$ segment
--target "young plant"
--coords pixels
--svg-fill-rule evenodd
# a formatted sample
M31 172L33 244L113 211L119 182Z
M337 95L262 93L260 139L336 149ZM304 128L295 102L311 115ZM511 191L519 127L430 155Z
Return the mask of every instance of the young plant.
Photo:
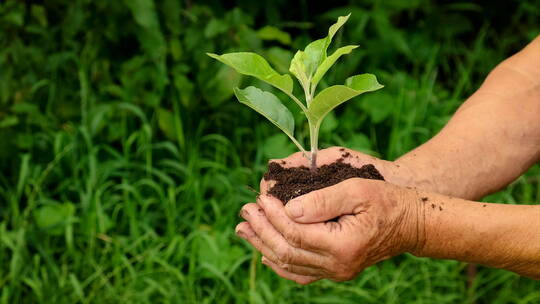
M313 171L316 167L319 128L325 116L337 106L363 93L377 90L383 87L373 74L362 74L349 77L343 85L334 85L324 89L315 95L316 89L319 82L328 70L336 63L337 59L343 55L348 54L359 46L350 45L339 48L327 57L327 50L334 36L339 29L349 18L350 14L338 18L337 22L330 27L327 37L314 41L307 45L305 49L297 51L291 62L289 70L297 79L304 91L304 103L293 94L293 80L289 74L281 75L274 70L265 59L256 53L246 52L231 53L220 55L210 53L206 54L233 68L239 73L255 77L273 86L288 95L300 108L307 118L310 135L310 152L306 151L302 145L294 136L294 121L292 113L285 107L275 95L252 86L242 89L234 87L234 93L240 102L250 107L264 116L285 133L310 161L310 167Z

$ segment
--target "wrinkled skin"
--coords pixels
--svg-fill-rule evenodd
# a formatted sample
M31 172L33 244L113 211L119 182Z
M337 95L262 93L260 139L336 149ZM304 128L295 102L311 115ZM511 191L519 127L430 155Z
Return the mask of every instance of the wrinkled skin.
M442 130L427 142L392 162L380 160L357 152L346 150L354 156L345 160L355 166L373 163L385 178L386 182L354 179L302 196L302 217L294 217L294 200L283 207L282 203L265 195L270 184L262 180L258 204L247 204L242 210L242 216L247 220L237 225L237 233L251 243L264 254L263 262L271 267L281 276L305 284L323 278L346 280L373 263L408 250L414 255L457 260L510 270L532 278L540 279L540 234L534 232L540 231L540 205L479 204L473 201L507 186L540 159L540 35L521 51L499 64L488 76L480 88L461 106ZM343 152L336 148L319 151L318 165L328 164L341 157ZM285 159L287 166L308 165L306 159L299 152ZM324 222L339 216L338 222Z
M267 182L263 180L260 185L263 190L256 203L246 204L241 210L240 214L246 221L239 224L236 228L237 234L248 241L263 254L262 262L272 268L278 275L301 284L307 284L323 278L341 281L353 279L363 269L378 262L406 251L411 247L417 246L420 238L416 229L417 211L414 205L409 207L408 202L417 200L415 192L380 181L353 178L330 187L312 192L292 200L285 207L281 201L265 193L268 187ZM320 164L332 162L344 153L338 147L320 151ZM377 162L378 160L360 153L348 150L353 156L350 160L354 166ZM287 166L304 165L305 159L299 153L285 159ZM379 161L376 165L384 173L393 169L390 162ZM303 200L302 208L295 213L295 206L299 206L297 200ZM328 221L337 217L337 221Z

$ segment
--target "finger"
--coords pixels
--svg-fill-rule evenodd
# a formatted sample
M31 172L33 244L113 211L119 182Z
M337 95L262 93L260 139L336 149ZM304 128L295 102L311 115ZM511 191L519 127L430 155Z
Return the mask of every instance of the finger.
M274 272L283 278L290 280L302 285L306 285L314 282L320 279L319 277L301 275L292 273L282 268L281 268L276 264L266 259L261 262L274 270Z
M306 266L302 266L298 265L282 263L274 261L267 257L263 256L261 261L266 264L266 265L270 263L274 264L278 267L284 270L294 274L306 276L321 277L325 277L327 271L323 269Z
M246 240L262 253L264 257L277 265L282 268L290 272L302 275L319 275L327 272L325 269L318 267L305 266L285 263L281 262L275 252L268 247L256 234L253 230L248 222L243 222L238 224L236 229L238 236Z
M302 248L310 251L322 253L329 247L325 245L328 244L330 240L329 227L322 223L317 223L308 225L296 223L286 214L285 209L281 201L274 197L269 195L258 197L258 203L264 210L266 217L269 222L285 239L288 243L297 248Z
M244 205L241 212L241 216L248 222L250 226L263 243L275 253L276 258L275 260L282 263L316 267L322 268L325 264L325 257L315 252L292 246L286 240L283 235L274 228L265 215L263 209L256 204L253 203Z
M263 177L260 182L260 195L266 195L271 188L275 185L276 181L272 180L265 180Z
M274 162L286 168L293 167L306 166L310 166L309 155L310 154L306 155L302 152L296 152L285 158L281 159L273 159L268 162ZM334 162L344 154L345 148L337 147L332 147L325 149L319 150L318 153L317 164L320 166L325 164L329 164ZM349 151L352 152L352 150Z
M360 152L338 146L324 149L318 151L317 156L317 166L320 166L330 164L341 158L343 162L348 163L354 166L359 167L368 163L375 163L380 161L380 160L372 156ZM282 159L273 159L268 162L270 163L274 162L285 168L293 167L306 166L310 166L309 155L306 155L302 152L298 152Z
M235 230L237 235L247 241L265 256L269 257L272 261L278 261L278 258L274 251L265 244L257 235L248 222L242 222L237 225Z
M350 153L357 153L357 152L343 148L344 147L331 147L329 148L323 149L318 151L317 156L317 162L318 166L324 165L326 164L330 164L336 161L337 159L341 158L345 161L347 161L349 157L344 157L348 155L353 155Z
M296 198L288 202L285 208L287 215L296 222L301 223L315 223L330 220L343 215L350 214L356 214L366 210L373 198L378 193L378 189L381 182L377 181L357 178L353 178L344 181L332 186L311 192Z

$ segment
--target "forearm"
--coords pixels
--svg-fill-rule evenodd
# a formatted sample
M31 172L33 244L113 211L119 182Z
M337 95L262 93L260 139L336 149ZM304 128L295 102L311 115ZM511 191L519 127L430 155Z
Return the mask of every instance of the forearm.
M525 49L501 63L488 77L480 89L461 106L446 126L430 141L401 157L395 163L409 172L409 178L400 178L396 183L463 198L477 199L487 194L494 192L507 185L540 159L540 36Z
M481 264L492 267L506 269L531 278L540 279L540 205L512 205L481 203L446 197L442 195L426 194L425 199L416 204L418 209L419 227L424 227L419 232L419 245L410 252L416 256L449 259Z

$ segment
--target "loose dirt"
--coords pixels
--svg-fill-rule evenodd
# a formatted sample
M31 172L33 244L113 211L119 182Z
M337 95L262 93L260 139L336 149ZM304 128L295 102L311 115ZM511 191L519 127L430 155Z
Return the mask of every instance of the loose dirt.
M265 181L273 180L276 184L267 192L276 197L285 203L294 198L313 191L334 185L349 178L360 178L380 180L384 180L384 178L373 164L366 164L359 168L354 167L344 162L342 157L335 162L331 164L322 166L313 171L304 166L299 167L285 168L280 164L274 162L269 164L269 168L264 177ZM342 155L346 157L350 155Z

